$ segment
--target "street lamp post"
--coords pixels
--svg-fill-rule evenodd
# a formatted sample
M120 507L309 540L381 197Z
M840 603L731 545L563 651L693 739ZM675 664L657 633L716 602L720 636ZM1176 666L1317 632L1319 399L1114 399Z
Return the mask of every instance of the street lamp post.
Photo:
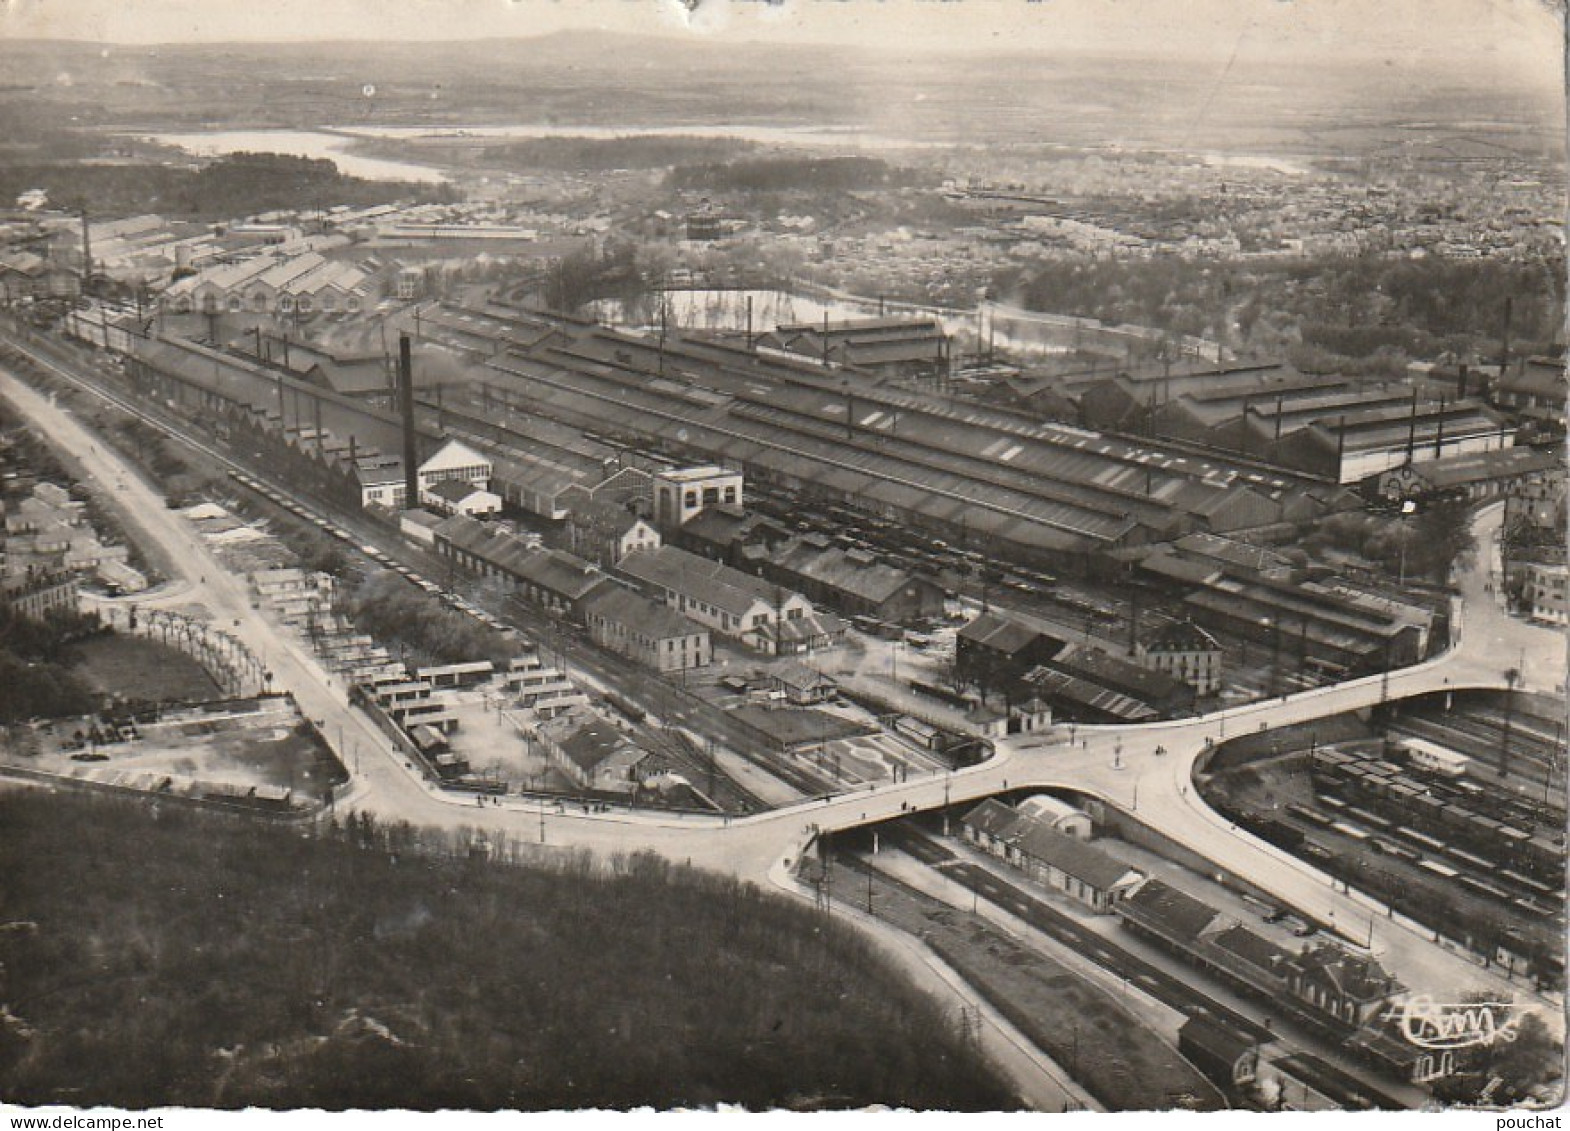
M949 836L949 814L950 792L952 777L952 766L946 770L944 789L943 836Z

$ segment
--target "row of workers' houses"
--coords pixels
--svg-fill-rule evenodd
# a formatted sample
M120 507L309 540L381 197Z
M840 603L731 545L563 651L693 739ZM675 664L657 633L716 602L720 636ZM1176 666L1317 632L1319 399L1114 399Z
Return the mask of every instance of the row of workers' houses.
M798 654L831 647L843 638L847 626L832 614L819 612L806 597L782 586L670 545L629 554L620 564L617 571L634 582L642 591L692 620L760 652L771 655Z
M831 646L844 636L845 625L831 614L820 613L803 595L668 545L638 550L623 557L612 573L564 551L543 549L504 528L463 515L454 515L431 528L433 549L461 569L505 584L524 600L585 625L600 644L664 671L704 666L711 660L710 633L717 633L764 654L797 654Z

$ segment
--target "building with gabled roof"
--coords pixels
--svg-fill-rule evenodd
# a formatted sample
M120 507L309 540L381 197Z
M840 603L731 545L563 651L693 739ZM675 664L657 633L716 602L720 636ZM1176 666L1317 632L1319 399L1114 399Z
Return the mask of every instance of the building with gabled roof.
M1137 932L1153 937L1186 952L1194 946L1200 936L1220 914L1215 908L1156 878L1149 878L1124 896L1117 906L1116 911L1123 923Z
M1062 892L1096 911L1106 912L1139 884L1143 874L1058 826L1061 820L1039 807L1032 811L1018 811L991 797L965 815L962 826L965 839L1026 873L1035 881Z
M1178 1051L1207 1077L1234 1098L1257 1078L1260 1055L1260 1043L1251 1036L1207 1013L1200 1011L1189 1016L1178 1032Z
M1012 835L1023 819L1021 814L997 798L987 798L962 819L962 834L965 838L993 855L1004 856L1013 842Z
M1548 423L1563 431L1567 421L1567 372L1564 357L1535 356L1519 360L1515 366L1507 368L1494 383L1490 393L1491 400L1497 407L1525 419Z
M581 709L568 712L541 725L537 733L554 766L579 788L607 793L632 794L639 789L643 776L640 772L650 760L651 754L639 746L607 719Z
M1026 817L1016 829L1014 847L1022 871L1038 882L1061 891L1095 911L1107 913L1145 878L1139 871L1105 853L1091 844L1052 827L1046 822Z
M798 705L807 705L826 701L834 697L838 689L836 681L823 673L802 663L794 662L776 667L770 674L770 683L773 688L784 693L788 701Z
M1564 469L1564 452L1530 447L1514 447L1503 450L1452 456L1437 460L1424 460L1402 465L1380 474L1374 489L1375 496L1388 503L1450 500L1477 501L1508 493L1519 482L1537 479Z
M960 678L986 688L1002 687L1024 676L1026 672L1044 662L1061 650L1064 642L1017 616L988 611L982 613L960 628L956 634L955 668Z
M574 500L566 523L572 552L605 568L612 568L630 553L656 549L662 544L661 535L650 522L629 506L609 499L601 500L586 494Z
M792 532L779 522L760 513L745 511L739 507L722 505L705 509L682 525L673 535L673 543L698 554L742 569L770 559L776 548L792 541Z
M1099 723L1140 723L1157 721L1160 716L1155 708L1138 699L1065 671L1041 665L1033 668L1022 677L1021 681L1035 696L1052 705L1060 717L1080 722Z
M682 671L707 666L712 660L710 635L708 630L664 605L617 585L608 585L597 589L583 601L583 616L591 638L595 643L661 672Z
M1223 664L1223 650L1214 636L1188 619L1180 621L1170 621L1136 644L1136 654L1141 664L1187 684L1200 696L1218 694L1222 686Z
M764 576L798 590L814 602L829 606L849 616L869 616L895 624L942 614L944 607L944 591L939 585L884 563L864 551L829 545L820 538L797 538L777 546L759 560Z
M936 318L878 318L811 324L782 325L760 338L758 345L841 366L846 366L884 378L939 378L948 376L950 364L950 339Z
M616 571L633 582L649 596L719 633L767 654L799 650L791 626L815 615L814 607L803 595L716 562L667 545L627 555L619 564ZM805 622L798 627L810 629Z
M435 512L446 515L488 516L500 513L503 504L500 496L462 479L449 479L437 483L421 492L423 504Z
M460 480L477 487L487 487L492 474L492 459L459 440L450 439L418 466L418 485L423 493L443 481Z
M1300 954L1290 957L1285 964L1286 991L1318 1012L1334 1018L1350 1028L1357 1028L1373 1020L1385 1003L1405 990L1404 986L1386 971L1374 958L1353 953L1339 946L1324 942L1305 948Z
M1068 642L1043 662L1043 666L1117 693L1149 706L1162 716L1171 717L1193 712L1196 695L1193 687L1155 668L1147 668L1092 645L1078 642Z
M571 614L581 622L587 603L596 593L616 583L593 564L562 551L532 549L517 556L509 565L509 573L516 581L520 596L555 613Z
M406 491L407 486L402 460L391 456L374 455L357 458L353 468L354 475L360 491L362 507L378 506L390 510L403 510L407 508Z

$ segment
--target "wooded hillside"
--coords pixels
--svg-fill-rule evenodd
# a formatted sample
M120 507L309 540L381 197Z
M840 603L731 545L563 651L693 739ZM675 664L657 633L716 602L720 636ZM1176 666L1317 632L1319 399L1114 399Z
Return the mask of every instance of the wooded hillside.
M964 1110L1011 1106L1011 1094L949 1018L909 986L850 928L756 888L638 855L598 869L581 856L536 861L527 837L477 848L470 834L434 834L353 817L315 834L168 806L22 791L0 794L0 873L6 876L0 932L0 1099L14 1103L213 1106L526 1109L742 1104L751 1108L886 1105Z

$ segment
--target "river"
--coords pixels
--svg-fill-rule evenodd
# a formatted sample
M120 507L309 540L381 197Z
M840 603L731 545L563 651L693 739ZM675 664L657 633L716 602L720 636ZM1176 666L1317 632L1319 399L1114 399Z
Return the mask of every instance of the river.
M180 133L140 134L142 140L178 148L197 156L212 157L242 152L267 153L331 160L343 175L369 179L433 184L449 179L442 170L431 166L364 156L352 151L357 139L343 134L300 130L242 130Z
M566 126L513 124L509 125L347 126L319 130L228 130L142 134L141 140L178 148L197 156L209 157L241 152L266 152L333 161L343 175L372 179L432 184L450 180L445 170L426 164L361 155L354 150L357 140L414 141L425 139L485 139L669 137L729 138L772 145L849 150L890 150L930 148L936 143L918 143L860 132L847 127L811 126L794 127L729 124L649 127Z
M668 126L603 126L524 124L484 125L368 126L357 125L333 127L336 132L351 136L390 140L447 139L499 139L580 138L598 140L639 137L678 137L721 138L792 147L858 150L894 150L940 148L946 143L912 141L863 132L855 128L817 125L781 126L718 123Z

